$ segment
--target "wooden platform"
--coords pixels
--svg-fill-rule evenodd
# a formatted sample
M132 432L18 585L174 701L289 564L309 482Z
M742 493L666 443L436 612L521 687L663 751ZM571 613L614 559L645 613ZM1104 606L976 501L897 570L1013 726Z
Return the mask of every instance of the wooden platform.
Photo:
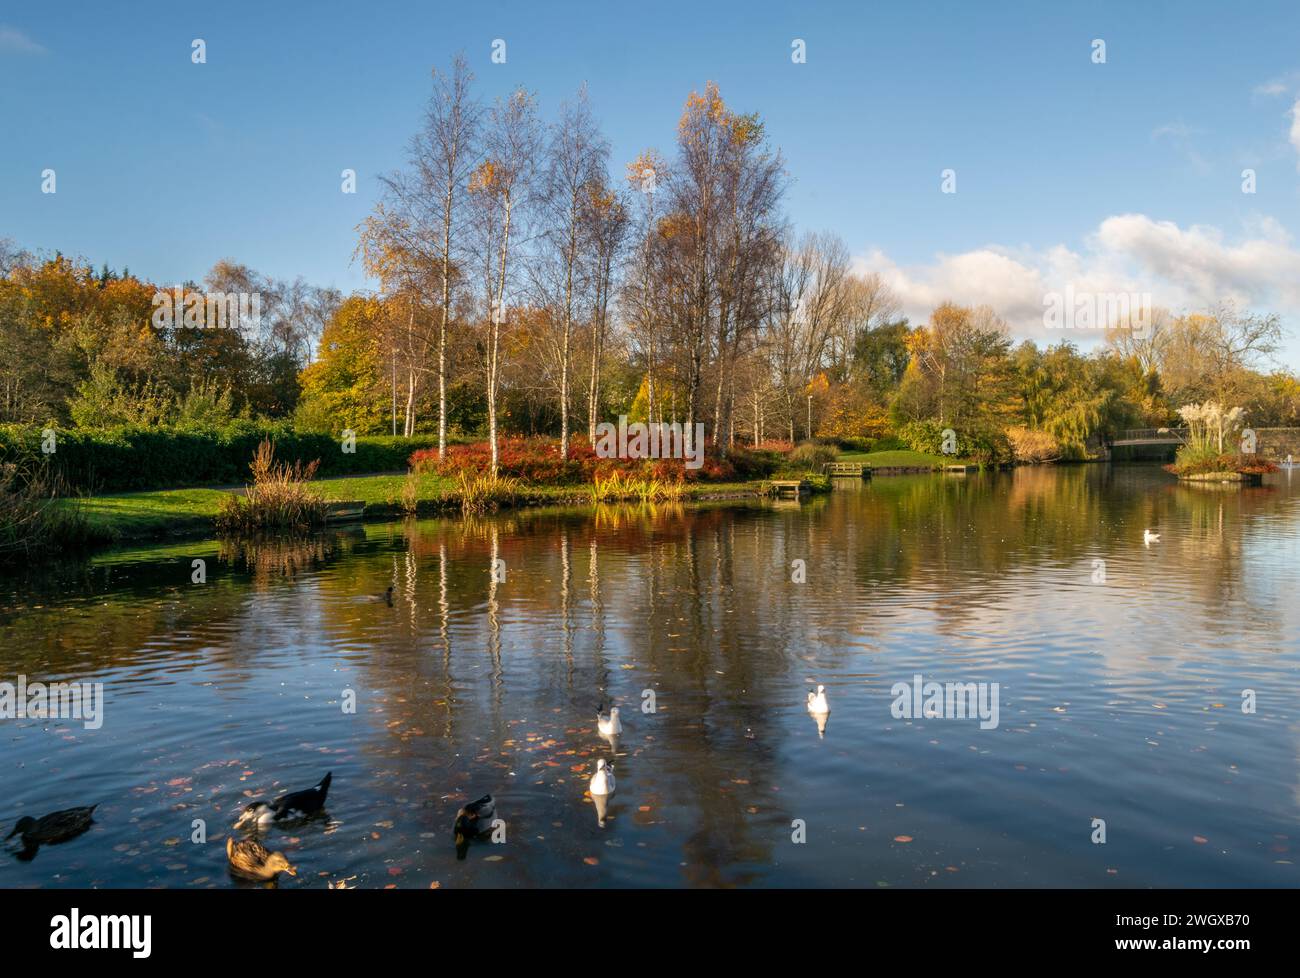
M978 466L974 465L954 464L943 466L943 471L946 473L963 475L969 472L974 472L978 471Z
M792 496L796 498L811 491L811 487L807 480L797 479L790 480L770 480L764 484L768 494L783 497Z
M366 503L362 501L338 501L327 503L327 521L332 522L346 522L359 520L363 518Z
M824 464L823 469L824 473L833 478L854 478L865 479L871 477L871 468L863 463L847 462L832 462Z

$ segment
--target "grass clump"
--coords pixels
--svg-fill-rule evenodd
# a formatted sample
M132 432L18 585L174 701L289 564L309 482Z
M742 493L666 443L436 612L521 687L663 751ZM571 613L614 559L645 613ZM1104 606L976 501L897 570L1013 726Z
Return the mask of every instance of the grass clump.
M0 463L0 562L11 561L71 548L92 542L93 534L79 505L62 498L69 494L62 478L46 464L22 468L16 462Z
M685 493L681 482L651 477L631 476L616 470L606 475L595 474L589 492L594 503L633 500L638 500L644 503L676 501Z
M310 484L315 477L320 460L305 464L298 460L292 464L275 461L275 444L268 439L260 444L250 465L252 481L243 496L229 495L222 502L214 523L218 532L229 535L241 535L269 531L304 531L325 525L328 509L325 501Z
M459 472L457 493L460 499L463 512L470 514L494 511L503 506L515 505L522 496L522 485L519 480L509 477L494 477L490 475L480 475L465 471Z

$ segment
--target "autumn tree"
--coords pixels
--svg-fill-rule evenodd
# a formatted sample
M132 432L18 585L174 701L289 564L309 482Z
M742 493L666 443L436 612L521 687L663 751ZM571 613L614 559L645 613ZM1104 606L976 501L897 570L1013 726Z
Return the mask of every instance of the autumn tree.
M481 309L485 324L484 357L486 378L485 383L492 476L497 476L499 462L497 401L500 376L501 333L507 317L507 289L513 286L516 270L512 264L512 233L519 233L533 187L534 169L541 143L534 96L520 88L494 104L487 116L483 144L483 160L470 176L469 189L474 202L478 260L482 272Z
M469 262L462 236L467 219L467 182L480 161L478 141L482 110L472 93L473 76L463 55L456 56L449 73L432 72L433 90L426 107L423 125L412 139L408 149L408 169L384 178L389 212L395 217L388 230L399 251L413 266L407 273L407 281L428 283L427 301L436 298L436 372L438 396L438 458L445 456L448 421L448 368L449 332L454 322L457 294L465 280L461 269ZM414 391L408 383L408 427L412 426Z

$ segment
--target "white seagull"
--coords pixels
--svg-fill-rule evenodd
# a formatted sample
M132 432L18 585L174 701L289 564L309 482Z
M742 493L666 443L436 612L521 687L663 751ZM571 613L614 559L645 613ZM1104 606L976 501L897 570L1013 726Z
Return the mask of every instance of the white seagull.
M820 714L824 715L829 714L830 710L824 687L823 685L818 685L815 692L809 691L807 695L807 707L809 712L815 715Z
M598 759L597 764L597 769L590 780L589 787L590 794L594 796L608 796L613 794L615 790L614 768L612 763L607 765L605 759Z
M623 732L619 716L619 711L618 707L612 707L607 716L598 710L597 717L597 726L601 735L607 737L617 736Z
M809 691L807 695L807 709L817 724L819 739L823 738L830 712L829 704L825 692L824 686L818 685L815 692Z
M1144 545L1148 546L1153 542L1158 542L1160 539L1160 534L1154 533L1149 529L1144 529L1143 538Z

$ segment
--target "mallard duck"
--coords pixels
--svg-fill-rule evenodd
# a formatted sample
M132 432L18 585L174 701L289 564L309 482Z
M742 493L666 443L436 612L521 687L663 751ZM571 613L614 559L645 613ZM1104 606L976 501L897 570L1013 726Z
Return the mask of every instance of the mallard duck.
M462 847L472 839L489 830L495 814L495 800L490 793L464 806L458 811L454 824L454 836L457 847Z
M607 716L598 709L597 716L597 724L600 735L607 737L613 737L621 734L623 730L619 716L619 708L612 707Z
M56 844L70 840L85 832L93 822L93 813L97 805L78 807L54 812L38 818L24 816L18 820L5 841L21 834L24 855L29 858L34 855L39 846Z
M1153 542L1158 542L1160 539L1160 534L1154 533L1149 529L1144 529L1143 538L1144 545L1148 546Z
M824 685L818 685L815 692L810 690L807 695L807 708L809 712L815 715L820 714L829 714L830 710L828 701Z
M592 796L608 796L614 794L615 788L614 765L600 758L597 762L597 769L590 780L588 790Z
M332 779L331 771L314 787L284 795L269 804L264 801L252 803L245 807L234 825L234 829L265 829L273 823L294 817L315 815L323 808Z
M292 876L296 876L296 869L281 852L272 852L260 843L252 839L237 840L228 836L226 849L230 868L233 873L244 878L263 881L274 880L280 872L286 872Z

